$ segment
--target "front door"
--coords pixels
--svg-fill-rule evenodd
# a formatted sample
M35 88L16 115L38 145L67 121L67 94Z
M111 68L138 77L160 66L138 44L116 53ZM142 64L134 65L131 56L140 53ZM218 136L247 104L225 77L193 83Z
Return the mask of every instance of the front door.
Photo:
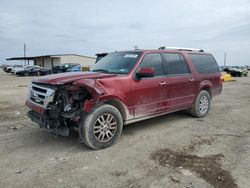
M131 87L132 90L134 114L135 118L144 117L144 116L153 115L159 113L163 111L163 107L162 104L164 96L163 89L165 87L164 80L164 72L162 60L160 53L149 53L151 54L146 54L143 59L139 66L135 72L139 72L142 67L145 68L153 68L154 72L154 77L145 78L137 79L132 80Z

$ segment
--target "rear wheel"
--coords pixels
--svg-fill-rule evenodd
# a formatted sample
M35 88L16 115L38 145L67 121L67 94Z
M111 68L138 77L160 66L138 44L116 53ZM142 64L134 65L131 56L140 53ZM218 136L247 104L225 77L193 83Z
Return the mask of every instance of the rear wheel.
M114 144L119 138L121 134L123 126L123 122L122 117L119 111L114 107L110 105L104 104L94 109L91 113L83 115L79 127L80 127L79 131L81 131L79 133L82 137L84 143L88 146L93 149L102 149L110 146Z
M195 116L193 117L197 117L199 118L204 117L208 114L210 107L211 100L210 97L209 93L205 90L202 90L198 95L193 106L190 110L191 115Z

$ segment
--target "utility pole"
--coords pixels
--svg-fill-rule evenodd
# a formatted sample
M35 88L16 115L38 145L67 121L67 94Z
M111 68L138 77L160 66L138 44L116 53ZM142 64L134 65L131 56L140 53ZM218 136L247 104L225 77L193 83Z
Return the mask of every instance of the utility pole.
M24 57L26 57L26 53L27 49L25 42L24 44ZM24 64L26 67L26 60L24 60Z
M224 66L226 66L226 60L227 56L225 51L224 56Z

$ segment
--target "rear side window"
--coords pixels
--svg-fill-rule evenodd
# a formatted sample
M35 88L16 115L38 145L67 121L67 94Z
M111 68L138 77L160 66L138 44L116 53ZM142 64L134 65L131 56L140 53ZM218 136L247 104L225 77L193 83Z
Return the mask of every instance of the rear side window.
M164 53L164 56L166 60L164 63L165 68L168 75L175 75L191 73L190 72L188 68L187 65L184 60L179 54L169 53Z
M215 73L220 72L219 68L213 56L212 55L204 54L205 55L199 54L189 54L190 57L198 73L202 74L211 73Z
M155 76L159 76L163 75L163 66L161 56L159 53L155 53L151 54L146 54L141 63L139 66L139 71L141 67L146 68L153 68L154 70L154 74Z

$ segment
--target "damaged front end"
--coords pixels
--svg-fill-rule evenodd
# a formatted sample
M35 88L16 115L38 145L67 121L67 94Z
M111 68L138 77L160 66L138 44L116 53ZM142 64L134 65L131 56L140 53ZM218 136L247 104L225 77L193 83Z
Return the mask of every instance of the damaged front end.
M26 105L31 109L28 113L29 118L38 124L40 128L44 128L48 130L48 132L54 135L68 136L71 129L78 130L78 125L83 112L89 110L94 104L93 100L97 95L97 93L92 91L88 88L88 84L84 87L80 87L79 85L71 83L70 84L54 85L45 84L33 82L29 89L29 93L28 97L26 101Z

